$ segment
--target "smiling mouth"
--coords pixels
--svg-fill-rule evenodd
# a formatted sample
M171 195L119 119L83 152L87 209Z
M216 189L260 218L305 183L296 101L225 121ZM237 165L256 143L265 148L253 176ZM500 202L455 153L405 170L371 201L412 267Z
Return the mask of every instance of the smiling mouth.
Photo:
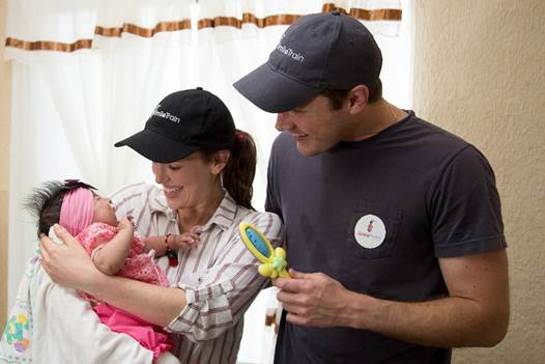
M165 193L169 193L169 194L178 192L178 191L182 190L182 187L175 187L171 188L163 187L163 189Z

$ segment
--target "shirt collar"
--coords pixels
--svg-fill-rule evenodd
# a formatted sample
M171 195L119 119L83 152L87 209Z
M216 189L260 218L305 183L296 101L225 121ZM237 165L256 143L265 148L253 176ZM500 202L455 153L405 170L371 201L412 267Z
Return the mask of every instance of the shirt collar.
M237 210L237 205L234 200L226 190L224 190L225 194L220 204L210 219L203 228L203 230L207 230L212 224L216 224L218 226L223 230L228 229L234 222Z

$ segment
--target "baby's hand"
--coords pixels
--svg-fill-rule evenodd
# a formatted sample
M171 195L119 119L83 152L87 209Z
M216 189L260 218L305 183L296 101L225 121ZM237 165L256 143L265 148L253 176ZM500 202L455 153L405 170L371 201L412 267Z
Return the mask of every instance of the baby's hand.
M134 225L132 221L132 217L129 216L124 218L119 222L118 227L119 231L125 231L123 230L130 232L130 234L133 234L134 232Z
M176 250L183 248L191 247L200 241L200 237L202 226L194 226L190 231L179 235L173 235L168 241L169 248Z

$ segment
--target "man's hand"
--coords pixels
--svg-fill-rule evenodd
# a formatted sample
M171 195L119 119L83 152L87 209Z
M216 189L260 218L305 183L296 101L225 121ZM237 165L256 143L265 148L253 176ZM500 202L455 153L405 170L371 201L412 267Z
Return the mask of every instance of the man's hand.
M349 326L349 318L346 314L346 306L349 297L353 294L344 287L341 283L322 273L303 273L290 269L291 279L279 278L274 283L280 290L276 297L283 305L284 309L288 312L287 319L290 323L305 326L325 327L338 326Z
M77 240L73 237L60 225L55 225L54 230L59 239L63 241L64 245L58 245L52 242L47 236L43 235L40 240L41 263L46 271L55 282L65 287L74 288L86 291L88 287L100 273L92 262L87 253Z
M277 279L275 284L280 290L277 297L288 312L287 320L293 324L319 327L332 326L343 326L372 331L399 340L419 345L445 348L456 347L481 346L490 347L499 343L506 334L509 321L509 297L507 256L505 249L458 257L440 258L438 262L450 295L418 302L405 302L381 299L364 294L350 291L345 288L337 281L321 273L306 274L290 270L293 279Z

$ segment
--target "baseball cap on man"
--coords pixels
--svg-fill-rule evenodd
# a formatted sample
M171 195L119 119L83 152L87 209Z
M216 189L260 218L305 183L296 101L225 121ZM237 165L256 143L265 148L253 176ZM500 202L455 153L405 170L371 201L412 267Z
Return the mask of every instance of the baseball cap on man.
M165 97L156 107L147 121L143 130L121 141L114 143L115 147L128 146L149 160L160 163L170 163L184 158L195 151L204 150L210 150L231 149L235 136L235 126L231 115L225 104L215 95L199 87L198 88L175 92Z
M347 90L359 84L363 84L371 88L377 85L382 64L381 52L369 30L359 21L352 17L338 12L305 15L299 19L286 30L277 46L270 54L268 61L235 83L234 87L244 96L260 108L268 112L278 113L288 111L307 102L325 90Z

